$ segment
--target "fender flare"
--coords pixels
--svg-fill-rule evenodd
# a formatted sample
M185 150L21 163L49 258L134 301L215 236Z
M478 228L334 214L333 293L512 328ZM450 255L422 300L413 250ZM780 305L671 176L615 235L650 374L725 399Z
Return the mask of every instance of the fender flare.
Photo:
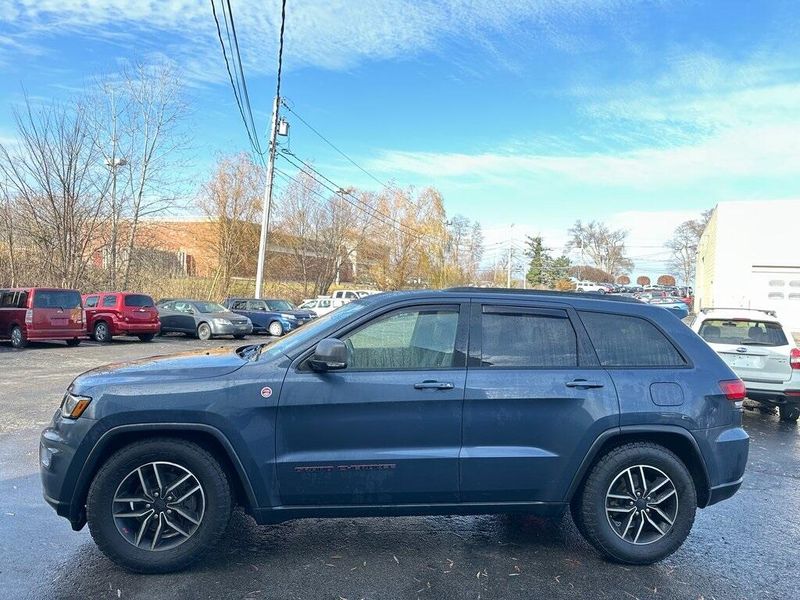
M705 484L705 490L698 490L698 496L707 497L711 487L711 483L705 459L696 440L687 429L674 425L627 425L605 430L593 442L576 472L568 489L565 501L570 503L589 469L597 457L604 444L615 438L620 438L638 434L653 434L651 433L678 435L688 442L702 469L702 478Z
M249 477L235 449L223 432L213 426L201 423L184 423L164 422L163 423L131 424L115 426L103 433L90 450L82 467L71 495L69 520L73 522L73 527L79 523L81 527L85 520L84 507L85 503L80 500L88 491L89 484L104 451L113 440L120 435L131 432L140 431L171 433L178 431L196 431L209 434L215 438L221 445L234 468L245 494L248 507L251 511L258 509L258 503Z

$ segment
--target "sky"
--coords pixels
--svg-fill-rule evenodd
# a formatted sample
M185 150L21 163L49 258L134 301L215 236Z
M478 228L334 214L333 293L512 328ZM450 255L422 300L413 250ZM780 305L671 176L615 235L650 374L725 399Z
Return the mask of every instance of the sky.
M282 94L293 110L379 181L405 186L435 186L442 192L448 212L480 221L485 231L488 263L499 256L511 239L518 246L527 234L541 235L556 254L563 249L572 222L597 220L628 231L629 254L637 264L632 275L664 273L669 252L662 247L676 225L721 201L800 198L800 4L795 0L417 0L288 0ZM193 142L188 167L199 185L219 155L250 148L228 80L208 0L0 0L0 142L14 142L12 109L25 91L37 102L74 96L98 73L112 73L128 60L169 60L179 68L187 84ZM266 135L274 90L280 5L278 0L232 1L254 116L262 136ZM291 134L281 142L337 183L379 190L377 182L337 153L288 112Z

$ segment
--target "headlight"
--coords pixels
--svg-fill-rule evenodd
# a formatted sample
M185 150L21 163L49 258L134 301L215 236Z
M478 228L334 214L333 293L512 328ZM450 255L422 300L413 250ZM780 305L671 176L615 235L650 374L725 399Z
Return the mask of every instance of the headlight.
M294 315L285 313L281 313L280 316L285 319L290 320L296 320L297 317Z
M232 325L231 321L227 319L221 318L215 318L211 320L213 321L213 323L218 326L228 326Z
M69 392L67 392L64 397L61 404L61 411L62 417L70 419L78 419L88 406L91 401L90 397L76 395Z

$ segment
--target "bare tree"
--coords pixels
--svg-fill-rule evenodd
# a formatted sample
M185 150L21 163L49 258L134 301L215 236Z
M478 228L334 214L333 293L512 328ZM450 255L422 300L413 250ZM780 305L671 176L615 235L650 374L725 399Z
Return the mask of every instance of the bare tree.
M670 268L678 274L683 285L691 285L694 278L696 265L696 256L700 238L712 214L712 210L707 210L697 219L685 221L676 228L671 239L667 242L666 246L671 251Z
M357 265L359 252L364 248L368 236L375 233L371 228L377 214L376 210L372 204L375 199L373 195L350 189L342 190L338 193L331 193L307 172L301 171L290 183L276 207L277 220L274 238L279 240L291 251L291 270L298 274L303 284L303 294L325 294L339 278L346 261Z
M627 230L613 230L603 223L594 221L584 225L579 219L568 232L570 238L566 247L568 251L575 248L581 249L582 254L588 256L592 261L595 267L615 277L633 268L633 263L626 255L625 241L627 237Z
M112 288L127 287L135 264L136 236L142 219L168 210L173 207L180 192L180 182L176 177L188 139L183 123L189 110L183 98L183 85L174 68L166 64L151 65L135 62L124 67L120 73L102 78L97 83L93 104L95 109L93 113L94 139L108 172L110 187L108 197L107 266L109 282Z
M243 153L230 157L224 157L219 160L211 178L204 186L198 202L199 207L214 225L212 239L207 241L217 256L217 268L216 279L219 284L219 294L225 296L229 291L232 277L236 275L250 263L254 263L252 249L257 246L259 232L257 226L258 218L261 208L261 194L264 184L264 169L253 162L249 155Z
M2 246L0 249L6 256L8 260L0 262L0 267L5 263L9 266L6 268L0 268L0 286L6 280L11 287L16 286L16 257L15 252L14 217L12 204L7 182L4 184L0 184L0 243Z
M107 189L106 179L98 170L100 156L94 143L87 105L77 101L67 105L34 107L27 96L23 107L14 111L18 143L11 147L0 144L0 176L5 180L8 194L14 198L15 218L11 234L20 234L37 254L42 268L38 282L74 287L82 282L94 249L98 228L102 221Z

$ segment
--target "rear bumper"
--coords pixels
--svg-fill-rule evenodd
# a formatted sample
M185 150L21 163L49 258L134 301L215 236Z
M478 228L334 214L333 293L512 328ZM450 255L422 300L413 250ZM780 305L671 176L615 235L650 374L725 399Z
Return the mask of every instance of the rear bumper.
M748 387L746 392L749 399L777 405L792 404L800 404L800 389L785 390L777 391L773 390L753 389Z
M705 462L708 479L708 494L706 502L701 506L708 506L730 497L740 488L744 476L749 450L750 439L744 428L727 426L702 430L695 430L691 432L697 443Z
M133 335L151 333L157 333L161 328L160 322L152 323L123 322L114 322L112 326L112 335L124 335L129 334Z
M706 506L712 505L729 498L737 492L741 486L744 478L741 478L736 481L718 485L709 489L709 498Z

